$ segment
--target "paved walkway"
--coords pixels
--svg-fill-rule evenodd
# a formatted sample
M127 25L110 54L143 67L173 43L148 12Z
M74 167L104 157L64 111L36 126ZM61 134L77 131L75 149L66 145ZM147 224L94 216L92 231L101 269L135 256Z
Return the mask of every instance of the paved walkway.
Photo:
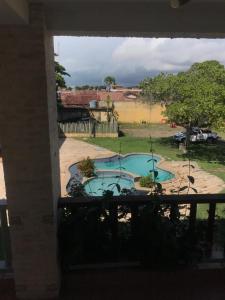
M65 139L60 139L60 160L61 182L61 195L63 196L67 195L66 190L66 186L70 178L70 174L68 169L72 164L77 162L85 158L88 156L92 159L106 157L114 155L115 153L106 149L93 145L87 143L83 141L76 140L72 138ZM225 189L225 184L223 180L202 170L198 167L197 163L191 163L196 167L192 171L191 175L195 178L195 184L192 186L197 189L198 193L218 193ZM188 167L183 167L188 163L181 161L163 161L159 164L161 168L168 170L176 174L176 179L165 183L163 185L166 189L167 193L169 193L170 189L175 189L179 186L182 179L181 187L187 184ZM6 198L4 176L2 162L0 158L0 199Z
M74 138L67 138L63 140L61 138L60 143L61 144L60 151L60 160L61 182L61 195L64 196L67 194L66 191L66 186L69 180L70 176L70 174L68 168L73 164L89 156L92 159L98 158L107 157L114 155L115 153L103 148L99 147L95 145L92 145L82 141L73 139Z
M70 176L68 169L70 165L74 163L79 161L88 156L93 159L98 158L111 156L116 154L116 153L95 145L92 145L85 142L73 139L68 138L62 141L62 145L60 151L61 182L62 196L67 194L65 188ZM189 174L195 178L195 182L192 186L196 189L198 193L218 193L225 189L225 184L223 180L200 169L196 162L191 162L192 165L194 165L194 169L191 168L191 174ZM170 171L175 174L176 174L176 178L169 181L163 184L163 186L166 190L166 193L170 193L170 189L177 189L188 184L188 170L187 161L162 161L160 164L160 168ZM194 193L192 189L189 193ZM183 193L187 193L186 189Z
M194 178L194 183L190 186L196 189L198 194L215 194L220 192L225 189L225 182L217 176L210 174L200 168L196 162L191 162L191 164L194 168L191 167L190 175ZM179 189L179 187L183 187L188 185L189 183L188 177L189 173L188 161L162 161L159 166L164 169L170 171L176 175L176 178L164 183L163 186L166 190L169 195L171 189ZM187 189L180 193L187 194ZM189 193L196 193L190 189Z

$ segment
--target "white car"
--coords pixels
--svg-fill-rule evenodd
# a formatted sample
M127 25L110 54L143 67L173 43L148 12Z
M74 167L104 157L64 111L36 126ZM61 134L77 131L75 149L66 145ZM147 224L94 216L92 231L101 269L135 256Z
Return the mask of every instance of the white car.
M206 142L211 143L216 142L219 138L219 137L216 132L212 132L211 130L207 129L202 129L197 127L193 127L191 130L190 135L190 142ZM175 134L173 138L175 142L182 143L184 143L186 140L186 133L184 132L179 132Z

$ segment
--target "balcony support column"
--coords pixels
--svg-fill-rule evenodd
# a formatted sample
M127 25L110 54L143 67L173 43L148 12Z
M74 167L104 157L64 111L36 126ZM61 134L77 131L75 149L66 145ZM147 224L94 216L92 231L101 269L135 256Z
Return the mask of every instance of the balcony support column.
M53 38L45 29L45 19L42 6L34 3L30 8L30 20L29 25L15 26L0 26L0 136L6 185L6 191L9 209L11 243L12 247L12 265L14 273L16 291L18 299L53 299L58 297L60 282L57 253L57 202L60 192L59 159L55 84Z

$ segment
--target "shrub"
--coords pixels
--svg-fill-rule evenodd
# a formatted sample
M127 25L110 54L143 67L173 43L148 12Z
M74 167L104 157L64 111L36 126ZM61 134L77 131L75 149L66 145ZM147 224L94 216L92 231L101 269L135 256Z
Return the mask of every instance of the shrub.
M149 188L153 187L154 183L153 177L152 174L149 174L149 175L141 177L140 180L140 185L141 187L145 187Z
M78 168L83 176L88 177L88 178L94 176L94 172L95 168L94 163L88 156L87 158L78 163Z
M68 194L73 197L82 196L86 193L85 192L84 186L78 179L74 178L73 177L70 181L70 185Z

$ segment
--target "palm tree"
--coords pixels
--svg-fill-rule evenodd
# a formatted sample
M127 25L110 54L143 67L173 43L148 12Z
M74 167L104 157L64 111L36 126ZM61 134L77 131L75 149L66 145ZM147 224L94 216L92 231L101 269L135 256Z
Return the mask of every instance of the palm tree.
M109 92L111 89L112 85L115 85L116 83L116 81L114 77L112 76L107 76L106 78L105 76L104 83L106 84L106 88Z

